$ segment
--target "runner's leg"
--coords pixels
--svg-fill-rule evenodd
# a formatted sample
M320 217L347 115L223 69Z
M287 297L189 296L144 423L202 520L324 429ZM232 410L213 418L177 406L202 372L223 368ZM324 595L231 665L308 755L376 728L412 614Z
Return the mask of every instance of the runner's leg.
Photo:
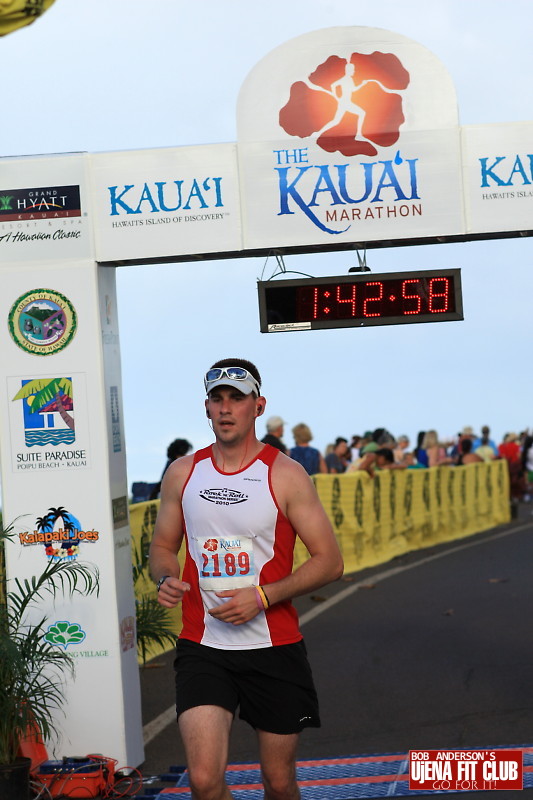
M296 756L299 734L281 735L258 730L258 735L261 767L265 792L264 796L265 800L299 800L300 792L296 780Z
M179 716L178 722L185 749L192 795L195 800L230 800L232 796L225 782L225 773L228 757L229 736L234 715L222 707L206 705L189 708Z

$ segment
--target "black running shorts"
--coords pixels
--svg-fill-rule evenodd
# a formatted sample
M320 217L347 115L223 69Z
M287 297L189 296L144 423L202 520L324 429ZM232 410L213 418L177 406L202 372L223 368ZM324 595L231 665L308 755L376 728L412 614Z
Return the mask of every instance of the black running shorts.
M299 732L306 727L320 727L318 701L304 642L257 649L230 651L209 647L184 639L178 639L174 664L176 673L176 706L177 716L190 708L203 705L213 705L222 707L234 714L239 706L239 716L253 727L268 732L285 735Z

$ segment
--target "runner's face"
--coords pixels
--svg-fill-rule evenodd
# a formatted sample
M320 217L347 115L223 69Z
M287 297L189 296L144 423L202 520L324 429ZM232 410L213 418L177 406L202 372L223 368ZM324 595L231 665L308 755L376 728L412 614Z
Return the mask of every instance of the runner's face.
M206 408L209 412L215 434L220 441L226 443L233 443L245 439L254 428L257 405L257 398L252 394L246 395L238 390L231 387L220 386L210 392L206 401Z

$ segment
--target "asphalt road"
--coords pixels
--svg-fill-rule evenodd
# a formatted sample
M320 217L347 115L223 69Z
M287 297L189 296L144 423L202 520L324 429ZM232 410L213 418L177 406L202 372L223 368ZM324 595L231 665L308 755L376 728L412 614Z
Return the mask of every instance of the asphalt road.
M533 506L522 505L519 518L508 525L473 537L404 556L376 568L351 575L296 602L321 702L322 728L303 732L298 758L317 759L359 754L405 752L410 749L430 749L533 744L533 658L531 569L533 562ZM143 717L145 726L170 708L173 701L172 654L165 655L142 670ZM147 742L143 776L167 773L169 766L184 764L184 753L172 712L167 726ZM233 729L230 760L236 763L256 760L255 736L249 727L237 719ZM493 792L476 792L476 800L495 796ZM519 797L533 799L533 789L525 789ZM517 793L498 791L497 800Z

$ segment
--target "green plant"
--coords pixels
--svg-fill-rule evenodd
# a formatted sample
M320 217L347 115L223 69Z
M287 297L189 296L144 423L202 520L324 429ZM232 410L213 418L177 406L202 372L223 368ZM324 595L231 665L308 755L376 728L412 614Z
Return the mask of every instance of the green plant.
M159 604L156 597L149 593L141 593L140 588L145 577L149 575L148 560L150 534L154 521L145 515L145 519L142 529L139 545L133 547L133 581L136 588L136 615L137 649L145 666L148 649L154 645L162 647L168 644L174 645L177 637L168 610Z
M6 529L0 527L0 763L9 764L15 761L20 743L30 728L36 728L44 740L50 739L57 735L55 714L62 709L62 697L57 688L66 675L74 671L73 661L66 651L46 639L48 618L38 611L38 606L48 597L54 600L60 595L66 597L98 593L99 583L98 569L95 565L71 561L48 561L40 575L22 579L7 579L5 572L5 542L13 537L13 529L11 525Z

